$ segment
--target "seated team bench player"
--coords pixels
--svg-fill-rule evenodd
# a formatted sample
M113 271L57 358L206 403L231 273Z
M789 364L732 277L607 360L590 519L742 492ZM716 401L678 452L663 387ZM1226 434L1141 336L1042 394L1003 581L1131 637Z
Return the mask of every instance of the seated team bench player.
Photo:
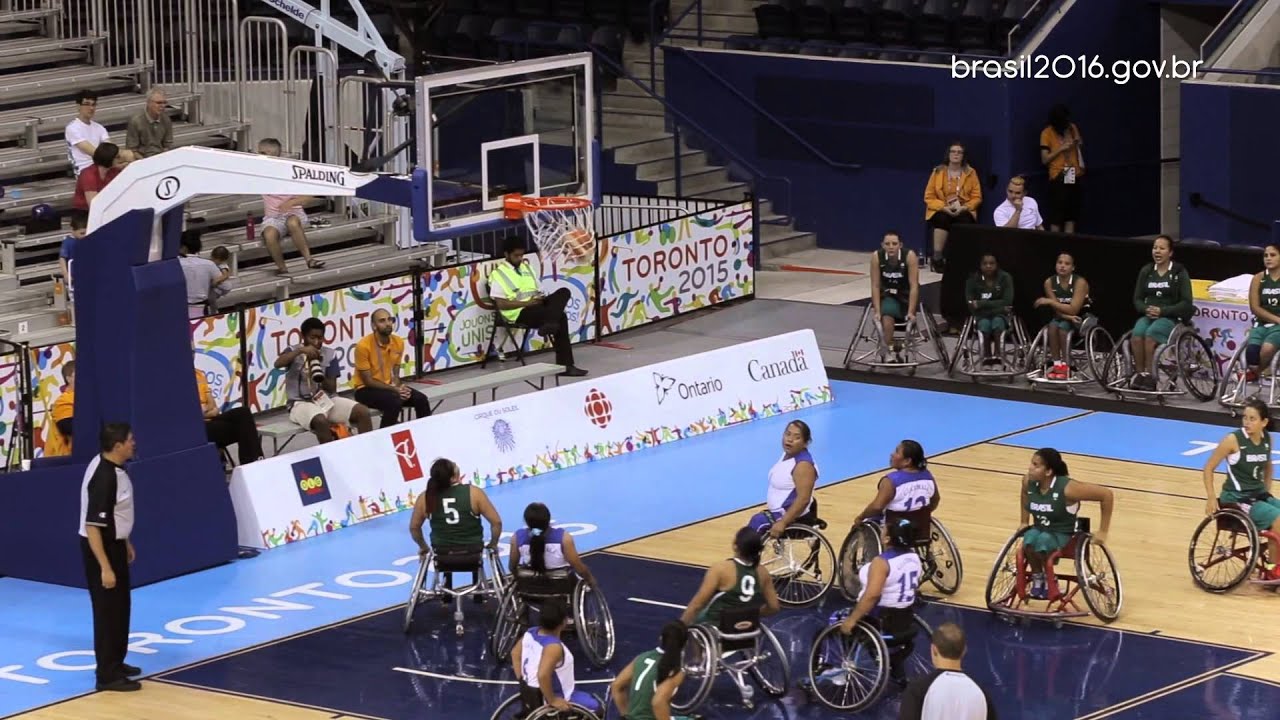
M324 345L325 324L319 318L307 318L301 325L302 342L288 349L277 358L275 368L286 368L285 385L290 421L313 432L321 444L337 439L333 425L354 425L360 434L372 431L370 412L366 406L337 394L337 379L341 373L336 351Z
M909 323L914 319L919 302L918 258L913 250L904 249L900 237L896 232L890 231L884 235L880 248L874 255L875 266L871 270L871 296L874 316L879 319L882 336L881 359L883 363L889 352L894 354L897 362L903 362L901 345L894 341L896 323Z

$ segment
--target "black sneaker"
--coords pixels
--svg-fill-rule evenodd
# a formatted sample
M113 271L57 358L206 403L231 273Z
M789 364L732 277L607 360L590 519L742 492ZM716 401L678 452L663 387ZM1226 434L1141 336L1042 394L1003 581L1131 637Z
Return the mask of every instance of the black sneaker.
M139 676L143 674L142 670L136 666L126 663L122 663L121 670L127 679Z
M565 377L582 377L587 375L589 371L573 366L568 366L564 372L560 373L560 376Z
M100 682L95 685L95 690L103 692L130 692L140 690L142 686L138 681L126 678L122 678L106 683Z

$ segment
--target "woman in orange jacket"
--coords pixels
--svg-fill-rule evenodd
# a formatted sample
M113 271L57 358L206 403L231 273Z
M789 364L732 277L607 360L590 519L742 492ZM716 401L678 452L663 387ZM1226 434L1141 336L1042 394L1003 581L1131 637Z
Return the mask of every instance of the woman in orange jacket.
M957 142L949 146L947 161L933 169L923 194L926 207L925 219L932 230L933 250L930 267L936 272L941 272L943 267L943 252L950 228L956 224L975 223L978 209L982 201L982 193L977 172L965 161L965 147Z

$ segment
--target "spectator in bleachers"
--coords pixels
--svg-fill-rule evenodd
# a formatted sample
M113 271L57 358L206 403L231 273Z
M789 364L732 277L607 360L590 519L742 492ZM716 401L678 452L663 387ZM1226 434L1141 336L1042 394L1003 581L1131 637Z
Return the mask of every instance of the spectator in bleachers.
M401 408L412 407L419 419L431 415L431 403L425 395L403 383L399 373L404 358L405 341L393 333L394 322L390 312L384 309L377 309L372 316L374 331L357 342L354 350L355 386L354 396L357 402L380 411L382 416L380 427L385 428L399 423Z
M216 314L217 299L229 292L229 283L227 277L214 261L198 256L202 249L201 232L192 228L182 232L178 259L185 277L187 292L187 302L189 318L198 318L208 314Z
M73 196L72 205L75 210L87 213L91 202L120 172L124 164L118 146L110 142L102 142L94 151L91 165L78 175Z
M1006 199L994 212L994 224L1001 227L1043 230L1043 220L1039 212L1038 205L1034 199L1026 195L1026 179L1020 176L1014 176L1009 182L1006 192Z
M93 164L93 155L98 146L108 141L109 135L106 129L94 120L98 98L96 91L83 89L77 96L78 116L69 122L65 130L65 139L67 143L69 156L77 176L85 169Z
M277 275L288 275L288 269L283 257L280 241L283 232L287 231L299 253L303 256L307 267L311 269L320 269L326 266L324 262L312 258L305 232L307 224L307 215L303 207L312 198L305 196L273 195L263 195L264 213L262 235L265 244L277 268ZM272 138L265 138L258 143L258 153L273 157L281 157L282 146L279 140Z
M333 426L355 424L358 432L364 433L372 431L371 418L368 407L353 400L337 395L337 379L341 373L337 353L324 345L325 325L319 318L307 318L300 328L302 342L288 349L276 359L275 368L286 368L285 385L290 420L302 427L310 429L322 444L338 439Z
M233 408L222 413L215 401L203 371L195 369L199 399L205 424L207 439L221 450L237 444L239 464L243 465L253 462L263 457L260 438L252 413L244 406Z
M1051 231L1074 233L1081 206L1081 196L1080 183L1085 171L1085 164L1082 153L1083 142L1078 128L1071 120L1069 109L1064 105L1058 104L1050 110L1047 126L1042 131L1040 137L1040 151L1042 163L1048 168L1049 188L1045 218Z
M217 266L224 280L230 280L232 276L230 261L231 261L231 254L228 248L224 246L217 246L211 251L210 258Z
M63 391L50 410L50 421L46 436L43 457L50 458L71 455L72 449L75 378L75 360L65 362L61 370L65 383Z
M537 329L543 337L549 339L554 347L556 363L566 368L561 376L574 377L586 376L587 371L575 366L565 309L571 298L568 288L560 288L548 296L541 292L538 285L539 279L525 258L525 240L519 236L512 236L504 244L504 260L495 265L488 278L489 292L495 306L506 322Z
M70 222L70 233L63 239L59 253L59 262L61 275L66 289L68 312L70 313L71 323L74 324L74 293L71 274L76 244L87 235L87 216L83 213L73 213Z
M144 159L173 148L173 132L171 119L166 111L167 101L164 91L154 87L147 95L145 108L139 113L131 118L127 126L126 139L126 147Z
M953 142L948 149L947 161L933 169L924 193L926 208L925 217L932 231L933 252L931 259L931 267L936 273L943 270L943 253L949 230L954 224L971 224L976 222L978 209L982 201L982 192L977 172L966 162L964 145Z

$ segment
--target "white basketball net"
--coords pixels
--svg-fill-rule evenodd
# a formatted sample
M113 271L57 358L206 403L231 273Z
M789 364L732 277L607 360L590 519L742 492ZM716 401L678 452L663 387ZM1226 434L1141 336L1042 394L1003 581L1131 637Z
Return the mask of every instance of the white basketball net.
M564 209L545 209L525 212L524 219L543 259L559 261L566 264L590 262L595 253L595 238L592 228L592 207Z

